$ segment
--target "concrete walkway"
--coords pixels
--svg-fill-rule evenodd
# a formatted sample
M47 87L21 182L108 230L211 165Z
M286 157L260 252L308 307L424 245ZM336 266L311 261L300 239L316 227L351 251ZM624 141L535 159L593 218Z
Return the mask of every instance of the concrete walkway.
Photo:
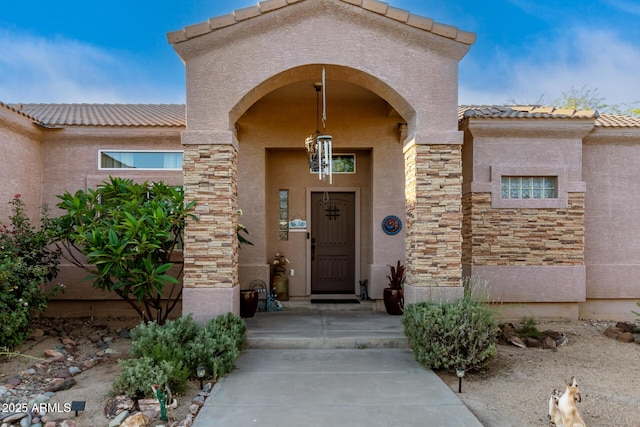
M243 352L236 362L236 369L216 385L193 423L194 427L228 426L482 426L454 393L437 375L418 364L407 347L400 318L373 311L311 311L258 312L255 318L247 319L249 348Z

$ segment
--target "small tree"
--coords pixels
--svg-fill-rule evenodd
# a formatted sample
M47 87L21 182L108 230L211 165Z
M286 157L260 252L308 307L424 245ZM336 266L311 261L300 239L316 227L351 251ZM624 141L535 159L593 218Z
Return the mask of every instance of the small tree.
M42 212L40 229L33 227L27 215L26 208L19 194L16 194L11 202L12 208L9 225L0 223L0 347L11 348L21 343L27 336L31 319L47 307L49 297L61 290L63 286L55 286L47 292L44 288L45 284L57 276L60 257L60 252L50 249L52 239L48 232L49 218L45 207Z
M164 323L180 298L183 291L178 290L183 271L183 264L172 270L177 263L172 259L175 250L182 247L185 222L189 210L195 205L195 200L185 205L183 188L168 186L160 182L138 184L129 179L110 177L110 181L104 183L94 190L78 191L74 194L68 192L58 197L61 201L57 206L67 213L56 219L59 245L65 249L63 256L75 265L91 273L94 287L115 293L125 300L141 317ZM86 255L86 262L80 257L78 253ZM164 292L167 285L171 286L170 292Z

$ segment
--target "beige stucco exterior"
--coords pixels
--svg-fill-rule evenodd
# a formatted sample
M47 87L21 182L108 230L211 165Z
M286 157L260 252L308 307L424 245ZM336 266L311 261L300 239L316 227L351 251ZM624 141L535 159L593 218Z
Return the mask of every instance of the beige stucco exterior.
M185 237L182 312L202 321L228 311L239 312L239 291L257 279L270 283L270 262L278 250L290 259L289 293L292 300L305 301L311 299L310 241L306 232L290 232L287 240L279 239L279 190L289 190L289 219L311 220L310 200L312 192L351 192L355 194L356 230L353 295L359 295L359 280L368 279L370 297L380 301L390 266L400 259L407 267L406 302L455 299L461 296L463 277L489 284L483 296L496 303L506 317L630 319L640 297L637 278L640 229L635 220L640 200L633 190L640 170L640 121L608 122L595 113L545 109L530 114L530 107L499 108L504 114L489 114L482 108L467 107L473 114L458 115L458 63L476 39L474 35L374 0L271 0L167 34L167 38L186 65L186 120L170 122L52 123L30 110L0 105L0 197L6 202L19 192L32 212L42 203L55 206L58 194L95 187L112 175L184 185L186 198L197 202L194 212L199 220L188 222ZM332 134L334 153L355 155L356 173L334 175L331 185L310 172L303 140L318 128L315 84L325 71L326 75L327 133ZM52 305L51 313L76 316L132 314L119 298L92 289L77 269L64 264L56 281L66 284L69 290ZM98 152L102 150L180 150L184 152L183 171L105 171L98 168ZM556 176L559 190L556 198L532 200L503 199L500 194L501 176ZM396 215L404 226L397 235L384 234L380 224L387 215ZM236 224L244 224L254 245L238 247ZM10 205L0 203L0 221L6 222Z

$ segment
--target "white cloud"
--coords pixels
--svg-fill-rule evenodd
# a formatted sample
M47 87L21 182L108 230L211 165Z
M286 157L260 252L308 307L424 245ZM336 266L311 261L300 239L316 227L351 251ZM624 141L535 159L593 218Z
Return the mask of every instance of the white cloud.
M542 96L545 103L551 103L572 87L579 89L585 86L591 89L597 89L600 96L605 98L605 103L622 105L640 101L640 46L623 39L611 32L582 28L578 28L555 37L551 36L532 45L522 56L497 55L492 62L491 80L483 82L477 76L482 74L476 71L466 74L462 71L463 76L469 75L468 79L462 77L460 87L460 102L464 104L504 104L513 99L521 103L535 103ZM472 61L470 68L476 68Z
M7 103L51 102L56 103L71 103L75 102L102 103L181 102L184 95L177 90L172 94L155 87L149 76L149 71L144 69L125 52L108 51L90 44L62 38L47 39L35 36L0 30L0 101Z

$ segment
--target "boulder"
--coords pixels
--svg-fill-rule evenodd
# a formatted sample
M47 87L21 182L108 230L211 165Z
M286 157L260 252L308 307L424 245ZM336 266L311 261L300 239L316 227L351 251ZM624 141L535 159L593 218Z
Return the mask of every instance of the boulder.
M143 427L147 426L147 418L141 413L137 413L135 414L130 416L125 419L120 425L120 427Z

